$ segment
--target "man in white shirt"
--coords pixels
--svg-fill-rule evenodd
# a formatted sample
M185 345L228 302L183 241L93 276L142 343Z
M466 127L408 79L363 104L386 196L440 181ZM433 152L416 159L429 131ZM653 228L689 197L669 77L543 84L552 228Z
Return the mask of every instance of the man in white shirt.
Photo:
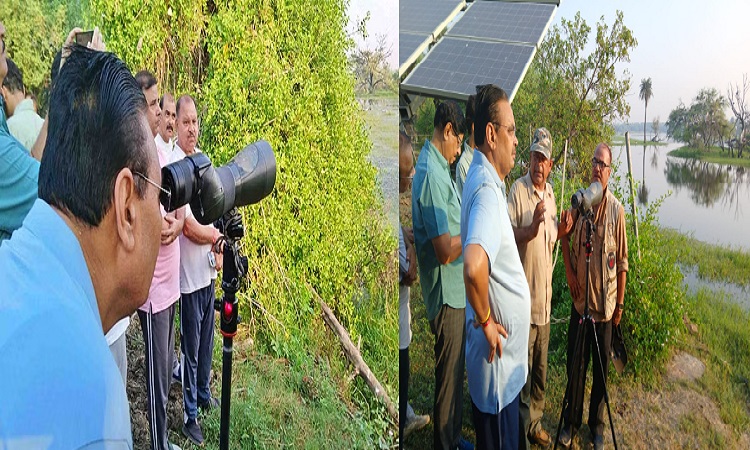
M172 160L172 152L174 148L174 142L175 134L174 129L176 118L176 106L173 96L169 93L164 93L160 100L159 104L161 111L161 119L159 125L158 132L155 137L157 148L166 156L168 156L168 160Z
M209 385L213 347L214 317L214 282L222 263L222 255L214 251L214 246L221 236L218 230L211 225L201 225L194 217L189 205L185 205L186 211L183 233L180 237L180 289L182 296L180 312L184 408L185 418L182 433L197 445L202 445L203 439L201 428L197 421L198 408L207 409L218 407L218 399L212 396ZM173 162L201 151L196 147L199 134L199 126L195 101L188 95L184 95L176 102L176 122L177 140L175 144Z
M4 99L6 112L8 118L7 123L9 131L26 149L30 151L36 140L42 127L44 120L36 113L32 99L26 99L26 92L21 71L11 59L7 57L8 72L2 83L2 95Z

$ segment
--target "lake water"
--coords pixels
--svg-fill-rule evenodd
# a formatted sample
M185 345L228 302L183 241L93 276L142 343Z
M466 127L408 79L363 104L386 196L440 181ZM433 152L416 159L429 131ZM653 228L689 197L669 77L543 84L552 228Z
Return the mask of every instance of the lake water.
M397 97L361 101L368 133L373 145L369 158L371 162L378 170L378 181L383 196L384 210L386 218L391 225L395 234L398 224L398 200L399 196L398 189L398 122L399 118Z
M664 201L657 215L659 224L693 236L698 240L713 244L729 245L750 252L750 233L748 229L750 222L750 169L741 168L667 156L670 151L680 147L680 142L659 146L630 145L634 180L642 183L645 188L637 188L637 206L640 212L648 204L671 192ZM617 171L626 187L625 192L630 196L630 189L627 183L627 154L625 146L612 146L614 160L620 162ZM630 201L628 196L626 208L630 209Z

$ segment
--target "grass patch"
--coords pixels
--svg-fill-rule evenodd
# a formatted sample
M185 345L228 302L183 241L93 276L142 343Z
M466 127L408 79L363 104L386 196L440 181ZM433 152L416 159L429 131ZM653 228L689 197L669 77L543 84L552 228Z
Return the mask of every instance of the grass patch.
M636 145L640 146L644 145L653 146L665 146L669 143L661 141L645 141L633 138L630 139L630 145ZM612 145L624 145L626 141L624 136L615 136L612 140Z
M694 353L698 350L699 356L706 364L706 370L703 376L698 380L699 386L715 400L719 408L722 421L733 427L735 431L746 432L750 430L750 348L750 314L744 311L726 296L707 290L700 290L696 295L689 298L688 305L690 318L698 325L699 332L697 336L693 335L688 336L682 345L686 351Z
M726 443L723 436L715 430L705 418L694 412L692 412L687 415L682 417L679 424L679 428L682 433L688 433L697 439L696 448L715 449L722 449L726 447Z
M734 166L739 167L750 167L750 159L744 158L731 157L728 150L723 151L718 147L713 147L702 149L695 148L695 147L684 146L671 151L667 155L690 159L696 159L707 162Z
M742 285L750 284L750 254L737 249L726 246L712 245L697 240L691 236L687 236L673 229L661 228L654 228L653 231L660 234L660 238L653 241L659 253L674 252L679 263L698 267L698 273L701 278L714 281L724 281Z

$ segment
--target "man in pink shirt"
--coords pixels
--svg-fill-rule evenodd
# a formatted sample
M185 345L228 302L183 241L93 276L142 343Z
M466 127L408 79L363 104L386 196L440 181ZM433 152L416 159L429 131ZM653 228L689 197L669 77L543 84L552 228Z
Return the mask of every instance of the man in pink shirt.
M169 214L161 207L162 219L161 244L147 300L138 310L139 317L145 345L148 404L147 413L149 420L152 450L169 450L177 447L167 440L167 406L173 361L175 304L180 298L180 249L178 236L181 234L184 222L184 213L181 209ZM161 112L156 81L152 74L147 71L140 71L135 77L141 87L147 102L149 123L154 139L158 136ZM161 168L170 162L167 155L157 150Z

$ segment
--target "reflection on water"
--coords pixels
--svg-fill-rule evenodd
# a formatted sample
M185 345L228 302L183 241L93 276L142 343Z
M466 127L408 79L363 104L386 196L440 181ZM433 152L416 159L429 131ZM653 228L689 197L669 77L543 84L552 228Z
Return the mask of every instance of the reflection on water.
M745 213L750 205L750 176L747 169L668 156L669 152L683 145L678 143L669 143L663 146L631 146L634 180L640 183L636 194L640 212L643 207L671 193L664 201L658 213L658 220L661 225L689 234L704 242L723 244L750 250L750 235L745 228L748 221ZM613 146L613 158L618 161L617 172L623 182L627 179L627 155L624 146Z
M729 173L730 166L723 166L692 159L671 159L666 161L665 175L668 183L676 189L687 188L690 192L690 196L697 205L704 206L711 206L721 198L729 195L730 190L727 185L730 178Z

